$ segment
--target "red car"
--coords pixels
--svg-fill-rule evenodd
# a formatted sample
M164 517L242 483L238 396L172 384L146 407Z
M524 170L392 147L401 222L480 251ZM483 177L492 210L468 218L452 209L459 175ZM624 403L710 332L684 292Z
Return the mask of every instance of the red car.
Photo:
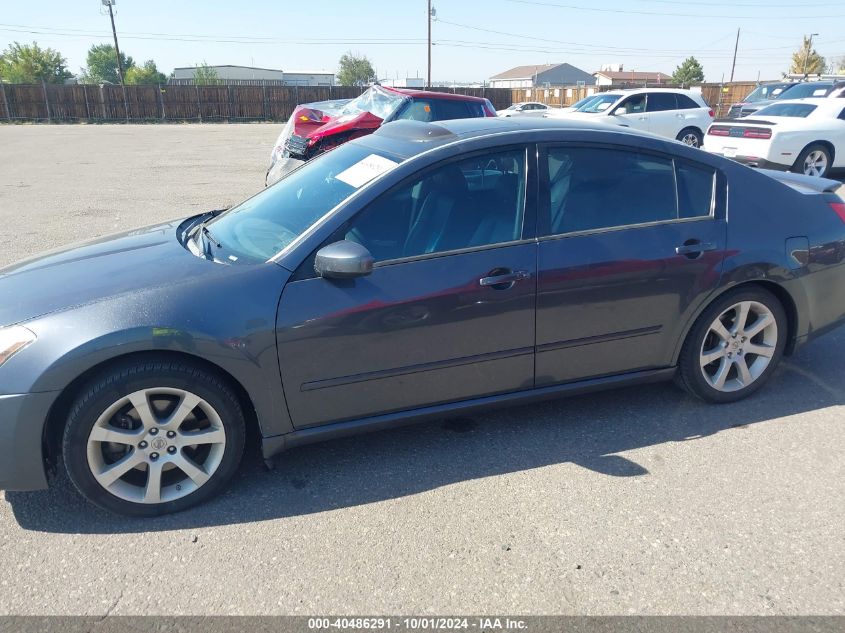
M297 106L279 137L271 154L271 165L267 172L265 184L272 184L307 160L348 141L371 133L387 122L406 119L427 122L440 120L497 116L496 111L488 99L457 94L392 88L374 85L355 99L326 101Z

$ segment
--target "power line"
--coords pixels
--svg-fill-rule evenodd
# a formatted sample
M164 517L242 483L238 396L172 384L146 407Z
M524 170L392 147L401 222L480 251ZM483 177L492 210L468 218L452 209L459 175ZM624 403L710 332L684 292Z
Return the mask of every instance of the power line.
M659 16L690 17L700 19L720 19L724 20L751 19L760 21L771 20L821 19L838 18L845 18L845 14L825 15L809 15L771 16L763 14L751 16L743 15L738 16L734 15L697 14L667 12L663 11L650 11L602 8L544 2L537 0L504 0L512 3L582 11L617 14L626 14Z

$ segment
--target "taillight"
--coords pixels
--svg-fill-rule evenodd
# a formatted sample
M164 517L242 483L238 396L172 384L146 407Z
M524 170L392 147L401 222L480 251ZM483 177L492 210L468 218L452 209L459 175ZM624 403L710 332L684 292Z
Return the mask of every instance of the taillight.
M715 113L714 110L710 109L708 113L711 119L715 117Z
M830 202L830 206L843 222L845 222L845 203L836 203Z
M711 126L707 133L708 135L719 136L730 136L730 128L725 126Z
M760 139L770 139L772 135L771 129L765 128L746 128L743 132L743 137L747 138Z

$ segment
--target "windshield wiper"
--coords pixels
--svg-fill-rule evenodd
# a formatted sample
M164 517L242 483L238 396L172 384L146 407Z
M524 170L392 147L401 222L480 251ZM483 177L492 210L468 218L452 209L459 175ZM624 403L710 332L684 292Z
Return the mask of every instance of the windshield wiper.
M212 244L219 249L223 247L221 242L215 238L206 224L207 220L198 225L195 233L200 239L197 240L201 246L203 256L206 256L213 259L213 255L209 246Z

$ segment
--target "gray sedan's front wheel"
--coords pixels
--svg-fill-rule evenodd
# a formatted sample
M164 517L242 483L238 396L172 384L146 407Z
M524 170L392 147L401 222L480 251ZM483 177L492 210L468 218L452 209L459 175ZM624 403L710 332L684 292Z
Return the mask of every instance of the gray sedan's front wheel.
M72 407L64 434L63 455L68 475L79 491L91 502L110 511L135 516L153 516L178 511L205 500L219 492L238 467L244 447L244 418L238 398L219 376L188 363L178 362L140 361L123 365L95 379L83 391Z

